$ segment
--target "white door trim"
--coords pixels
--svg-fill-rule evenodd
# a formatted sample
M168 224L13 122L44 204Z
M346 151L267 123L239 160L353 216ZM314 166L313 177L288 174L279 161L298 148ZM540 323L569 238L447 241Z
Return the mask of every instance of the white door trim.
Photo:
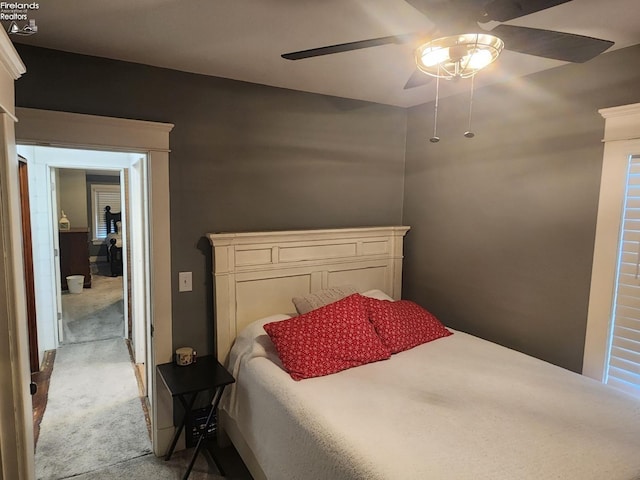
M0 341L0 435L0 480L28 480L34 477L33 454L33 430L31 401L29 393L30 376L25 291L22 249L21 213L19 189L18 160L15 143L14 126L15 119L14 102L14 83L26 70L6 32L0 29L0 97L0 253Z
M90 170L94 168L106 169L119 172L120 176L125 177L124 172L130 168L133 161L147 154L43 146L18 144L18 152L29 161L30 192L47 191L46 195L32 195L30 199L31 223L36 226L32 233L35 293L37 297L36 310L38 321L38 341L40 362L46 350L56 349L63 340L62 335L61 320L56 321L56 317L61 318L62 310L59 257L52 256L50 252L59 251L58 222L60 211L57 207L59 193L55 183L58 170L73 168L84 170ZM126 214L122 220L123 242L124 248L129 237L134 237L140 234L140 225L132 224L130 230ZM124 286L128 285L127 255L123 256L123 301L127 306L128 292ZM118 189L123 197L120 205L125 205L126 183L121 177L121 184ZM124 309L124 322L122 335L127 336L125 330L128 318L128 309ZM140 272L130 271L134 275Z
M19 122L16 127L16 139L21 143L99 150L139 152L148 154L150 274L151 304L150 323L154 328L151 371L155 371L155 365L172 361L171 287L169 183L169 134L174 124L161 123L61 112L21 108L17 108L16 112ZM149 394L151 398L152 438L154 453L161 455L165 452L173 433L173 406L171 397L153 373L150 377Z
M148 336L145 322L136 321L147 316L149 301L149 296L145 291L144 286L148 283L150 278L148 268L149 264L148 255L149 244L148 233L148 192L146 180L147 176L147 158L140 156L138 160L133 162L128 170L129 174L129 215L131 226L138 229L137 235L132 236L131 247L131 269L134 274L131 281L131 302L134 322L132 326L133 351L135 362L150 365L153 361L145 359L147 355L146 340Z
M5 113L0 113L0 202L0 283L0 384L2 388L0 400L0 479L31 479L34 475L33 458L33 429L31 399L29 391L30 378L27 323L21 224L21 213L18 177L18 159L14 140L14 120Z
M609 342L614 304L618 251L620 240L620 225L623 213L628 163L631 156L640 154L640 104L603 109L598 112L605 118L604 152L595 240L583 365L583 374L601 381L605 380L606 366L609 354Z

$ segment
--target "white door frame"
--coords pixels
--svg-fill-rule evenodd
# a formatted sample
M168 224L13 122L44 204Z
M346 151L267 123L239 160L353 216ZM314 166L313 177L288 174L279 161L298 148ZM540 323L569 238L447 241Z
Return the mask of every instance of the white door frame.
M161 456L166 451L173 433L173 400L155 374L155 366L172 360L171 278L170 243L169 165L169 134L174 124L170 124L23 108L17 108L16 112L19 122L16 127L16 138L20 143L97 150L136 152L144 153L148 155L149 220L149 274L151 292L148 328L153 329L152 348L152 361L148 368L151 372L148 390L151 406L152 439L154 454Z
M46 330L53 332L52 341L55 349L64 341L64 332L62 318L62 289L59 256L60 249L59 240L58 217L57 212L59 211L58 198L59 187L57 179L58 173L56 168L43 165L44 175L47 181L48 195L42 200L49 200L51 205L48 218L49 233L47 237L53 245L47 250L55 252L54 256L49 258L53 269L52 282L52 303L53 308L51 312L42 312L38 315L38 304L36 300L36 318L53 318L55 325ZM38 351L39 364L42 365L44 350L50 348L43 348L48 342L44 341L44 336L36 322L38 339L41 343ZM40 279L36 270L37 262L34 266L34 294L38 296L38 289L37 284ZM28 177L32 176L34 172L33 159L23 155L29 167ZM32 229L32 242L38 243L38 230ZM33 211L34 198L30 194L30 210ZM20 146L16 146L20 155ZM31 191L37 190L32 187Z
M147 159L139 156L138 160L133 161L129 170L129 198L130 202L129 215L132 225L136 225L139 230L137 235L131 239L131 268L136 272L131 281L133 319L145 318L150 310L150 296L145 294L143 287L150 281L149 268L148 204L147 171ZM135 362L151 365L153 360L148 354L150 350L146 348L148 335L145 327L147 323L135 321L132 326L131 336L133 340L133 350ZM147 378L145 384L149 384L149 373L147 368Z
M60 211L57 204L56 172L65 169L79 169L83 170L100 169L112 170L119 173L121 177L119 189L123 197L120 205L126 205L125 171L143 155L123 152L112 152L82 149L18 144L18 153L28 160L31 192L46 189L47 195L30 195L30 203L32 224L36 226L33 230L33 251L37 317L39 318L38 325L39 356L42 363L44 351L58 348L63 341L60 260L58 255L51 255L51 252L59 252L58 220ZM128 238L142 236L144 230L141 225L132 224L129 229L126 213L122 218L123 244L123 251L126 251ZM127 256L123 255L123 304L128 306L128 279ZM125 308L122 335L127 337L128 309ZM132 276L144 278L145 276L136 271L132 271ZM141 312L140 319L146 319L144 312ZM144 248L145 244L140 244L140 248ZM139 178L140 183L146 179Z
M0 480L28 480L34 477L33 430L31 401L29 393L30 377L25 286L21 223L21 209L19 188L18 159L15 144L14 124L16 120L14 108L14 83L26 70L24 65L4 30L0 29L0 132L0 253L0 341L0 440Z
M608 362L615 295L615 288L621 228L626 190L628 165L631 156L640 154L640 103L631 105L603 109L598 112L605 118L604 151L594 250L583 365L583 374L600 381L604 381Z

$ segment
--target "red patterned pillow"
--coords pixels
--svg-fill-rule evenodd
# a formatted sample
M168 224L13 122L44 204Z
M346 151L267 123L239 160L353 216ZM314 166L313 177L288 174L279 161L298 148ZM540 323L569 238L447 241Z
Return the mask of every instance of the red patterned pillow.
M415 303L407 300L391 301L366 298L369 305L369 317L383 343L394 353L410 349L418 345L452 334L434 315Z
M368 318L368 306L366 298L358 294L354 294L336 302L291 319L265 324L264 328L274 344L284 367L294 380L322 376L375 361L390 358L390 351L380 340Z

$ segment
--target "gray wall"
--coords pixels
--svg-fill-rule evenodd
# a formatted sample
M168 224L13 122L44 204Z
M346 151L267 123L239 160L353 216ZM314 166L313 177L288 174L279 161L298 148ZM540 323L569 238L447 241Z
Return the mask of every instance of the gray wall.
M175 123L171 134L170 177L172 257L173 287L173 346L192 345L201 353L213 352L213 339L210 246L203 236L206 232L318 228L400 224L402 219L406 114L404 109L304 93L26 46L17 44L17 49L27 67L27 72L16 84L16 102L18 106ZM178 271L193 271L193 292L177 293L177 275Z
M467 126L467 95L440 100L439 144L428 143L432 130L432 104L406 110L292 91L17 45L29 72L16 83L16 99L19 106L170 122L176 125L171 135L170 175L174 334L174 345L191 344L202 352L212 351L211 254L203 233L217 231L403 224L412 226L406 240L404 295L434 311L445 323L576 371L581 369L602 156L603 120L596 111L600 108L640 102L640 46L610 53L582 65L570 65L505 84L478 90L474 101L474 140L461 137ZM194 271L194 292L177 293L178 271Z
M506 84L477 90L474 102L474 140L461 136L467 127L467 96L441 99L439 126L440 143L431 144L433 104L417 107L409 110L406 164L404 223L413 227L406 240L405 295L429 308L447 324L576 371L581 371L602 158L604 121L596 111L601 108L640 102L640 46L605 54L585 64L565 66Z

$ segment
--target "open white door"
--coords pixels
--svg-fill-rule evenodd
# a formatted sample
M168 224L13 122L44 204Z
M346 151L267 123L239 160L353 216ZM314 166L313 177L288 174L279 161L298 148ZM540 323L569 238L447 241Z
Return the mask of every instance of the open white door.
M131 273L132 333L134 357L137 364L145 364L145 370L147 377L144 383L148 386L148 366L153 364L148 343L150 339L149 330L150 319L149 258L149 250L147 168L147 156L136 155L129 170L129 189L131 225L129 231L131 258ZM150 395L149 388L146 393Z
M64 341L64 333L62 317L62 290L61 279L60 256L59 233L58 222L60 213L59 206L59 196L57 184L58 172L57 168L49 168L48 171L49 176L50 194L53 234L52 240L54 255L54 271L55 293L54 301L56 316L56 333L57 331L56 346Z
M122 256L123 297L123 303L124 329L123 334L124 338L129 338L130 309L128 307L130 299L130 293L129 286L133 282L130 278L129 257L129 252L131 252L131 247L129 243L130 233L130 227L129 223L130 217L129 209L131 208L130 203L128 189L129 176L127 174L127 169L120 169L120 191L121 197L120 202L122 215L121 220Z

